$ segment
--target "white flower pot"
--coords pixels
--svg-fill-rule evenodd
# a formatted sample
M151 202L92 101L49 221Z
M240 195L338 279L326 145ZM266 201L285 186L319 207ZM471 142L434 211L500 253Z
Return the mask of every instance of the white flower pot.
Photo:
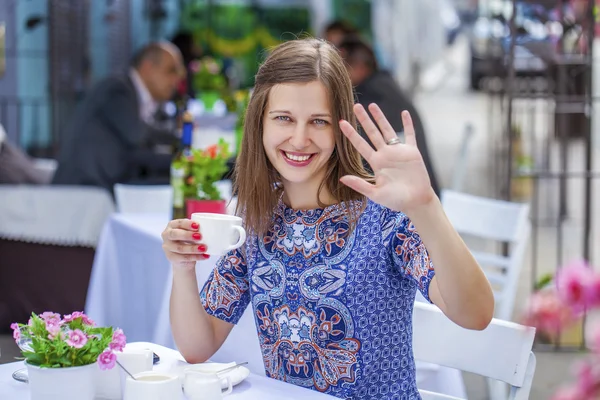
M98 367L96 363L91 364L79 367L57 368L42 368L30 365L25 361L28 370L29 386L31 395L30 400L94 400L95 394L95 378L97 373Z

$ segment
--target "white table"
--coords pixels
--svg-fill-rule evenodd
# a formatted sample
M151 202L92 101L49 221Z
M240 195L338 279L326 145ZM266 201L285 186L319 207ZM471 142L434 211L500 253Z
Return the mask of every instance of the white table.
M151 342L170 348L175 348L169 325L169 300L171 288L171 268L161 248L162 239L160 235L168 222L167 216L142 214L115 214L105 224L97 249L86 304L86 311L99 325L109 325L122 328L127 336L129 342ZM228 362L239 359L249 362L248 367L254 374L265 376L264 368L251 307L248 308L221 348L212 358L214 362ZM463 398L467 397L460 371L421 363L417 369L417 383L419 388ZM214 266L216 260L210 259L198 263L196 268L199 286L203 285Z
M225 399L238 400L271 400L290 399L317 400L336 399L331 396L273 379L251 373L244 381L234 387L232 394ZM27 384L16 381L12 378L12 373L16 370L24 367L22 362L0 365L0 399L21 400L29 400L29 389ZM160 363L153 368L158 371L168 371L183 363L183 359L177 351L150 343L134 343L139 347L152 349L161 359ZM182 394L182 399L186 398Z

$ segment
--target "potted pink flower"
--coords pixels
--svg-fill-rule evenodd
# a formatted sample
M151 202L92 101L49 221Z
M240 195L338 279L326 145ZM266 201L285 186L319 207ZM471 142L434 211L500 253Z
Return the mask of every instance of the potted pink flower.
M584 261L576 261L562 267L554 277L550 276L545 278L543 284L537 286L541 288L530 297L524 316L524 323L537 328L537 332L556 340L560 332L576 323L586 316L587 322L585 332L585 339L591 353L589 358L575 366L574 370L575 378L574 382L559 389L552 400L593 400L600 399L600 273L596 272Z
M98 327L85 313L77 312L62 316L52 312L45 312L39 315L33 313L27 324L12 323L13 336L20 348L28 370L30 391L32 400L52 398L71 400L93 400L95 395L95 377L99 368L103 370L114 368L116 361L116 352L122 351L126 344L126 338L122 330L109 327Z

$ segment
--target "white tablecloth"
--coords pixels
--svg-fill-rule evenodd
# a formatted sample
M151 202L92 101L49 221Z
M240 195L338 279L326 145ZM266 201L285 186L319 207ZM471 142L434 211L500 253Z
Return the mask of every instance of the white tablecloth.
M84 186L25 185L0 185L0 238L11 240L61 246L73 246L96 247L101 230L107 219L114 211L114 204L110 195L106 190L94 187Z
M238 400L271 400L290 399L317 400L336 399L334 397L262 376L250 374L244 381L234 387L233 392L225 399ZM0 400L29 400L29 389L27 384L16 381L12 378L12 373L18 369L23 368L23 362L19 362L0 365ZM134 343L139 347L152 349L161 359L160 363L153 368L158 371L168 371L181 364L184 360L177 351L150 343ZM228 361L239 361L242 359L236 358ZM186 398L182 395L182 399Z
M171 348L175 348L169 325L169 301L171 286L171 268L162 250L160 234L168 222L167 216L140 214L115 214L105 224L97 249L86 304L86 312L99 324L120 327L126 333L129 342L136 341L152 342ZM249 306L240 321L232 331L223 346L212 358L214 362L228 362L235 360L249 361L248 368L257 375L264 375L264 369L251 308ZM417 381L419 388L466 399L466 393L460 371L420 363L417 369ZM216 260L211 259L197 263L198 285L203 285L214 266Z

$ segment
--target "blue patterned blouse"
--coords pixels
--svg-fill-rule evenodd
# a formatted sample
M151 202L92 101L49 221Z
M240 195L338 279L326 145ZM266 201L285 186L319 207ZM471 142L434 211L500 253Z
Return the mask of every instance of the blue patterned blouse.
M267 376L344 399L420 399L417 389L412 348L412 311L417 288L427 300L429 284L434 275L434 269L422 241L407 217L368 200L354 230L350 231L346 211L340 204L313 210L294 210L279 202L270 230L262 237L250 236L245 245L220 259L213 273L204 286L200 295L208 314L234 324L238 322L248 304L252 304ZM362 207L362 201L354 201L350 207Z

